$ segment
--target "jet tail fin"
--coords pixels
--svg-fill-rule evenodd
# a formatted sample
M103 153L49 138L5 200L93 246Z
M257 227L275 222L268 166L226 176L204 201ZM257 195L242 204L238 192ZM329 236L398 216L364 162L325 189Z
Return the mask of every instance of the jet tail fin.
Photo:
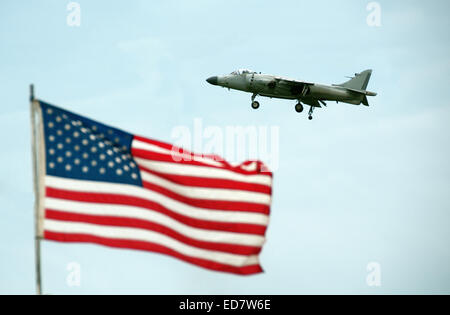
M355 74L355 77L354 77L350 80L344 83L337 85L347 88L355 90L365 91L368 85L372 72L372 70L365 70L365 71Z

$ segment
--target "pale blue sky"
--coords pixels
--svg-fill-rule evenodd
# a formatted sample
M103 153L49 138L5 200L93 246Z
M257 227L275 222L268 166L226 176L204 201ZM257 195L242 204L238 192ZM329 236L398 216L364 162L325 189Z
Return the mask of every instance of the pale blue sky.
M193 126L194 118L201 118L205 125L280 126L280 167L275 173L273 205L267 243L260 258L266 273L257 276L243 277L207 271L162 255L97 246L44 242L42 247L44 292L54 294L106 293L197 294L399 293L450 293L450 172L449 161L450 103L447 92L450 79L449 1L381 1L381 27L369 27L366 23L368 1L199 1L81 1L81 27L69 27L66 23L68 1L10 1L0 3L0 142L2 149L0 162L0 293L34 293L33 215L28 101L28 83L35 83L37 97L135 133L171 142L172 129L179 125ZM226 73L240 67L324 83L341 83L347 75L369 68L375 70L368 88L379 93L369 108L330 103L329 108L316 110L313 122L294 112L292 101L261 99L260 111L250 110L250 95L209 86L204 80L211 75ZM381 263L381 288L367 287L365 266L372 261ZM81 287L70 287L66 285L67 265L70 261L81 264Z

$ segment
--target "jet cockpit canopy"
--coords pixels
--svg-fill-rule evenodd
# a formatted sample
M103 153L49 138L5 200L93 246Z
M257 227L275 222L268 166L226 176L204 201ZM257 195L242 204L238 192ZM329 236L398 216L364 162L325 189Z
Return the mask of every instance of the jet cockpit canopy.
M249 74L255 73L257 73L248 69L240 69L235 71L234 71L230 74L235 75Z

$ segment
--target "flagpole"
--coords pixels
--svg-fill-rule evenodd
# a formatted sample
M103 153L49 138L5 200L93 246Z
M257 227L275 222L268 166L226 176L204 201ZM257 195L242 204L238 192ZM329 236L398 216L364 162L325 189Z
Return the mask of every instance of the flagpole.
M39 177L37 163L37 152L36 145L37 141L36 134L36 111L35 107L34 86L32 83L30 86L30 107L31 129L32 154L33 172L34 205L35 223L35 261L36 283L36 295L42 295L41 274L41 258L40 247L39 224L39 201L40 195L38 192L38 179Z

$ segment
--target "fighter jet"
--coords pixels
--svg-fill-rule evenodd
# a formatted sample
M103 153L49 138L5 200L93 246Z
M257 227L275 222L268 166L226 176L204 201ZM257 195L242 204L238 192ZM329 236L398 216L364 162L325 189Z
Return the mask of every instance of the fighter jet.
M360 73L357 73L346 82L340 84L326 85L276 76L258 73L247 69L243 69L232 72L228 75L210 77L206 81L211 84L220 86L225 88L238 90L252 93L251 101L251 107L258 110L260 103L254 99L258 96L274 98L298 100L295 109L300 114L304 109L303 104L310 106L308 117L311 121L314 109L327 105L325 101L333 101L357 105L362 104L369 107L367 96L376 96L378 93L367 91L366 89L371 76L372 70L366 70Z

